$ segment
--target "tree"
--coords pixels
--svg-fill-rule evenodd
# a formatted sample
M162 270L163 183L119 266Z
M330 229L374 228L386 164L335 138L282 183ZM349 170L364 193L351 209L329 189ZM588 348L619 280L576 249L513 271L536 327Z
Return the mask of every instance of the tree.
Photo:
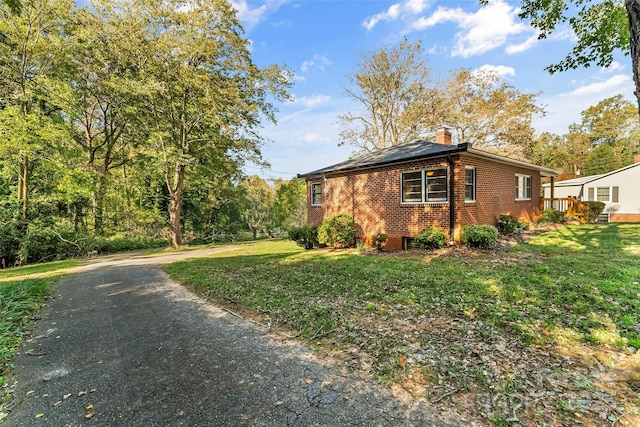
M453 129L453 138L460 142L470 142L479 147L490 148L517 156L533 136L532 118L545 113L544 109L536 104L537 94L522 93L502 80L496 72L473 72L467 69L453 70L445 81L440 82L431 78L431 71L422 59L424 53L420 43L409 44L405 38L397 48L383 49L368 56L364 55L357 72L349 78L352 88L346 89L346 94L361 106L360 114L347 113L338 117L342 125L341 144L349 143L361 151L372 151L408 142L418 138L432 137L436 130L446 125Z
M298 178L294 178L286 182L276 182L276 186L275 197L273 205L273 218L275 226L287 229L293 227L302 227L306 222L306 211L307 207L306 202L306 184L305 180Z
M351 87L345 89L346 95L358 103L363 109L357 113L346 113L338 117L342 127L340 144L350 144L362 151L375 151L386 147L405 143L415 139L427 132L433 131L439 120L433 116L441 110L440 104L442 100L434 89L430 69L423 59L424 51L419 42L409 43L405 38L397 48L385 48L370 55L362 54L362 61L358 66L358 71L348 78Z
M0 33L3 37L0 41L0 150L4 159L15 167L17 178L17 200L22 204L22 219L26 233L29 221L30 189L30 176L34 158L38 161L49 158L54 146L66 137L66 129L61 119L61 115L48 95L47 79L58 64L54 54L60 50L62 29L68 12L72 7L72 2L64 0L26 0L20 3L13 1L7 5L19 9L14 12L11 7L0 7ZM26 255L21 261L26 261Z
M555 169L564 169L569 159L569 153L565 143L566 139L561 136L549 133L544 133L533 138L530 145L525 148L525 157L535 164Z
M614 52L620 50L626 55L631 54L635 87L635 93L640 113L640 49L640 0L627 0L623 2L611 0L598 1L590 0L522 0L522 7L519 15L521 19L529 20L531 25L539 31L538 39L548 38L560 24L568 22L576 35L577 41L571 52L560 62L547 66L546 70L552 73L589 66L594 63L601 67L607 67L612 64ZM486 4L491 0L480 0Z
M610 146L605 144L597 146L589 155L584 162L584 175L589 176L609 172L622 167L622 165L616 155L615 150Z
M133 34L130 49L137 60L136 67L139 100L136 106L140 124L147 130L149 153L162 168L169 195L169 224L170 244L175 247L182 243L181 216L184 183L189 171L200 163L223 165L227 163L241 164L246 158L260 159L260 146L262 139L256 131L263 117L275 122L274 107L267 99L270 94L277 99L286 99L289 82L288 72L276 66L260 68L251 61L249 43L242 35L242 30L229 3L223 0L202 1L154 0L141 1L120 0L114 7L123 22L136 22L137 34Z
M594 106L590 107L581 113L582 120L580 124L575 124L571 126L572 133L579 133L585 135L590 142L584 166L584 173L589 175L607 172L632 163L634 154L640 146L640 124L637 119L635 108L630 102L623 99L622 95L617 95L601 101Z
M273 218L272 211L275 192L273 188L266 181L255 175L245 179L242 185L245 192L245 217L247 225L251 231L255 240L258 233L268 233Z
M494 72L473 72L467 69L452 71L441 94L442 99L448 99L442 114L445 123L453 127L453 136L460 142L470 142L479 148L492 148L516 157L533 137L532 119L536 116L544 113L543 108L535 104L537 94L524 94L505 82Z
M96 8L101 16L95 14L87 8L82 8L75 13L74 26L67 40L67 50L70 58L66 72L60 75L60 86L66 89L59 97L64 100L64 108L74 129L74 141L84 155L83 168L91 173L92 183L92 208L94 231L99 235L103 234L103 216L104 202L111 170L124 167L129 160L134 137L143 139L145 135L136 135L135 128L132 124L134 117L131 113L132 96L129 88L136 83L132 79L131 71L134 66L126 55L127 38L131 31L130 27L114 20L113 12L97 3Z

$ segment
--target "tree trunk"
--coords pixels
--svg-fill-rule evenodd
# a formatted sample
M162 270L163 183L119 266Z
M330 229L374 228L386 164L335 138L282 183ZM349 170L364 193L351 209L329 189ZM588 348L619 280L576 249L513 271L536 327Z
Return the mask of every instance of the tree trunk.
M106 175L101 175L95 184L96 188L92 193L92 208L93 212L94 232L101 237L104 233L104 223L103 219L104 209L104 200L106 188Z
M29 172L28 163L28 156L22 155L20 158L18 168L18 200L22 202L22 211L23 221L25 224L28 223L28 197L29 189L28 176Z
M185 166L178 164L174 170L173 185L172 184L167 171L165 174L165 178L170 195L169 216L169 242L171 247L176 248L182 244L182 234L180 221L182 201L183 201L183 185L185 170Z
M638 45L640 42L640 0L626 0L625 4L627 12L630 36L630 41L633 72L635 87L635 94L638 105L639 116L640 114L640 52L638 49Z

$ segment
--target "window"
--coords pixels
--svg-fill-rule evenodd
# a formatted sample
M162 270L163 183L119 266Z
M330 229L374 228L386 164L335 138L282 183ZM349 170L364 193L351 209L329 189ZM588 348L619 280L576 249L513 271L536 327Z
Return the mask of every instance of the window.
M408 203L437 202L446 202L448 197L447 168L430 169L418 171L402 172L402 203Z
M426 202L443 201L447 201L447 168L439 168L425 171L426 181Z
M465 201L476 201L476 167L465 167Z
M321 185L320 183L313 183L311 186L311 205L321 205L322 200Z
M402 174L402 201L407 203L418 202L422 202L422 171L415 172L406 172Z
M610 197L610 187L597 187L596 190L596 201L606 202L610 202L611 198Z
M515 180L516 200L530 200L532 195L531 188L532 183L531 176L517 174Z

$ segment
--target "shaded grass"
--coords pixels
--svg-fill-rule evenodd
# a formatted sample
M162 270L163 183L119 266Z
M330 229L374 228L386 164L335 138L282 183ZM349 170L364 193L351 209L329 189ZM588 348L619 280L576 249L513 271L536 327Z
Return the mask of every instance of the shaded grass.
M168 272L210 300L249 316L257 314L261 321L291 332L319 350L333 355L340 364L374 376L383 383L401 383L417 396L425 396L435 402L453 393L467 393L469 406L453 404L454 409L473 412L477 418L488 417L497 425L510 425L516 414L528 426L547 418L558 425L599 425L603 407L609 420L638 412L637 382L608 384L598 369L616 372L614 360L623 360L632 353L628 347L640 348L640 224L611 224L607 225L563 227L534 237L529 243L492 250L447 249L439 251L378 255L346 250L338 251L327 250L303 252L291 242L262 242L207 259L187 260L168 266Z
M524 343L540 343L549 339L563 340L570 337L583 341L640 348L640 267L640 252L640 226L631 223L566 227L539 235L530 242L505 251L464 253L460 256L369 256L347 251L320 251L302 252L290 242L263 242L252 245L242 254L223 254L212 258L179 262L168 267L168 273L209 297L222 302L232 301L240 307L257 311L276 324L298 331L306 338L315 338L343 326L352 309L377 307L383 310L398 309L403 315L445 311L449 315L481 318L488 324L516 333Z
M60 279L67 269L78 264L79 260L67 260L63 261L19 267L0 271L0 385L4 383L5 379L4 375L11 366L10 362L13 357L17 347L25 335L28 328L31 324L37 311L46 300L50 293L51 284Z

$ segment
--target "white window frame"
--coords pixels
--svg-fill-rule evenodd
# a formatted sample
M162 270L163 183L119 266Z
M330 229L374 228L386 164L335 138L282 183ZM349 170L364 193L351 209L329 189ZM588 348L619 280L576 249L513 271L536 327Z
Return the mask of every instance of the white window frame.
M520 174L516 174L516 184L515 188L516 196L516 200L531 200L532 196L532 179L531 175ZM529 185L527 186L527 180ZM528 196L527 193L527 188L528 190Z
M475 166L465 166L465 202L476 202L477 180L477 170ZM467 183L467 171L472 171L472 183ZM467 197L467 187L471 185L472 191L472 197L470 198Z
M598 201L606 203L611 203L612 197L612 187L610 186L603 186L601 187L595 187L594 192L594 197L595 201ZM598 190L602 190L600 189L604 190L604 189L608 190L607 199L605 200L600 200L598 192Z
M322 186L320 182L315 182L311 183L311 195L310 193L311 201L311 206L321 206L322 202ZM319 192L318 192L320 199L321 200L317 203L315 202L314 195L316 194L313 189L317 186L319 188Z
M449 167L434 167L421 170L414 170L402 171L400 175L400 188L401 204L417 204L440 203L447 203L449 195ZM427 176L429 171L446 170L445 179L445 197L436 199L427 197L429 193L427 189L429 184L429 179L437 179ZM411 173L420 173L420 200L405 200L405 196L404 185L405 181L404 176ZM441 176L436 178L442 178Z

